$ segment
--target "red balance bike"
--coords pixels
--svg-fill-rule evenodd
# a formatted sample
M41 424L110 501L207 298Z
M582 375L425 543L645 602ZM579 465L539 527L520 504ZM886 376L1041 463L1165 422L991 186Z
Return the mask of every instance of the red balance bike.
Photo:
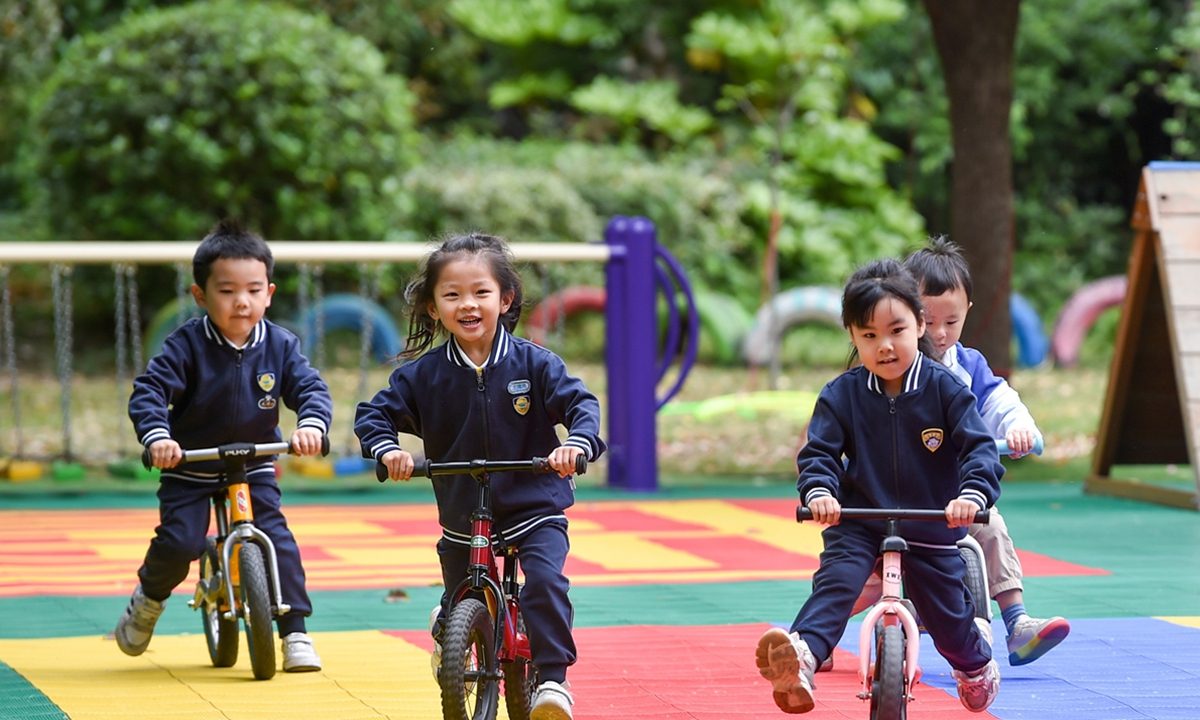
M472 534L468 576L451 594L442 642L441 667L438 676L445 720L494 720L498 712L501 678L504 682L504 699L510 720L528 720L537 679L531 660L529 644L520 610L517 549L494 536L489 472L555 472L545 457L528 461L489 461L481 460L435 463L427 460L417 464L413 474L431 478L438 475L467 475L478 483L478 502L472 517ZM577 457L575 474L586 474L587 460L583 455ZM376 475L381 483L388 479L387 467L377 463Z

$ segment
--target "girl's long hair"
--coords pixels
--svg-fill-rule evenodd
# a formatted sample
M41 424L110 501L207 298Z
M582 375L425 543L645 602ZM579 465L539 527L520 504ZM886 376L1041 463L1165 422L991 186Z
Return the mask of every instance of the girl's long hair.
M919 322L923 322L923 307L918 284L909 272L896 259L886 258L874 261L859 269L850 277L843 292L841 320L844 328L863 327L871 322L875 308L881 300L892 298L901 302L911 310ZM931 357L935 354L935 348L931 339L927 333L918 340L918 350ZM858 359L857 347L852 346L846 367L852 367Z
M512 333L520 318L524 302L523 285L513 257L504 239L480 233L472 233L464 235L452 235L443 239L439 247L430 253L422 262L417 275L408 285L405 292L405 298L409 306L409 327L404 350L400 354L400 359L416 358L426 352L444 331L443 326L429 315L428 308L434 301L434 293L441 271L452 261L474 257L486 263L499 285L501 297L511 292L513 299L508 310L501 315L500 320L505 329Z

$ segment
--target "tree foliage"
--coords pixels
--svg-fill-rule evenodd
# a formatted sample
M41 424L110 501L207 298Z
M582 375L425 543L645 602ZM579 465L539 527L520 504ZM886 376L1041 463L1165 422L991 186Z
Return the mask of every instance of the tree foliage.
M412 154L411 97L400 78L384 73L384 59L368 42L333 27L327 20L278 6L222 1L138 14L101 33L78 37L35 102L33 121L37 132L26 159L37 196L56 233L77 238L194 239L224 214L240 217L273 239L374 239L387 236L405 203L400 180Z

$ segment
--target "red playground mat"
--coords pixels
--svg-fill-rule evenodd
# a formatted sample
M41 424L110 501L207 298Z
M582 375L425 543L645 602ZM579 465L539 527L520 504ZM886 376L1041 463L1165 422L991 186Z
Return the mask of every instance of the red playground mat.
M776 720L783 715L773 702L770 685L760 677L753 659L758 637L771 626L765 624L718 626L635 626L575 629L579 660L567 676L576 699L575 717L581 720L627 720L631 718L655 718L665 720L728 720L734 718L758 718ZM857 656L835 648L835 670L817 675L816 708L805 716L814 720L849 718L860 720L869 716L869 704L855 697L862 687L857 677ZM910 709L921 717L942 720L985 720L996 716L967 712L957 698L940 689L918 683ZM432 641L427 631L397 631L390 633L432 651Z

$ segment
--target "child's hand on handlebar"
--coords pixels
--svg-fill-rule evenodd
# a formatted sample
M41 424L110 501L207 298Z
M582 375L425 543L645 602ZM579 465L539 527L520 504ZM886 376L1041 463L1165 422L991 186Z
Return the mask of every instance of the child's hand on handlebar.
M576 472L576 458L584 453L580 448L569 446L559 446L547 457L547 461L554 470L559 473L560 477L565 477Z
M307 456L319 454L322 448L323 433L317 429L312 427L301 427L296 429L291 437L291 444L294 453L299 456Z
M812 513L814 521L827 525L836 525L840 522L841 507L839 502L831 496L823 496L812 499L808 506Z
M1032 430L1020 428L1014 428L1009 430L1005 437L1007 443L1010 451L1010 457L1016 459L1033 452L1037 439L1037 435Z
M148 448L150 454L152 467L167 469L175 467L182 460L183 454L181 446L175 441L168 438L153 442Z
M973 524L976 513L981 509L974 501L956 498L947 505L945 512L949 528L964 527Z
M380 458L380 462L388 468L388 477L394 481L409 481L415 469L415 463L411 454L402 450L393 450L386 453Z

